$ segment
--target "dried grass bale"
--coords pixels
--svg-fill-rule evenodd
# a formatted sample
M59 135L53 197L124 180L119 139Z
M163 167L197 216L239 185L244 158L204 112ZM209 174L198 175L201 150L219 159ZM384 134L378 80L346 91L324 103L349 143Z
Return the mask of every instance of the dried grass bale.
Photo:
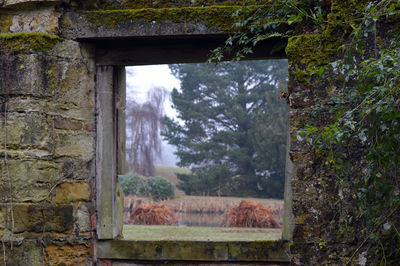
M177 224L177 217L175 213L169 208L163 205L153 204L143 204L134 209L130 217L129 224L150 225L173 225Z
M238 207L231 208L229 212L225 214L224 219L221 226L226 227L238 227L275 228L279 228L281 227L272 211L271 211L266 207L259 203L254 201L248 201L242 200Z

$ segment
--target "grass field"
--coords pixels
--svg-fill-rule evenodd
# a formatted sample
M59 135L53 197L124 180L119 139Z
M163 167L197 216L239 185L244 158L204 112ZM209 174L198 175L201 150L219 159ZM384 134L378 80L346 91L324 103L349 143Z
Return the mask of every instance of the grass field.
M177 189L175 190L176 198L159 202L154 202L148 197L139 197L130 195L126 195L124 204L126 209L132 204L132 206L136 207L142 204L146 204L153 203L162 204L172 209L178 215L186 225L195 224L196 220L200 225L205 226L207 221L214 225L207 225L210 226L216 226L213 224L218 224L224 214L228 213L231 208L237 207L242 200L256 201L267 207L275 214L278 221L280 224L282 222L283 212L283 200L272 199L252 198L226 197L204 196L186 196L183 191ZM169 166L156 165L156 175L161 176L165 178L175 185L179 182L176 176L177 173L190 173L190 169L173 167ZM124 220L126 224L129 219L129 213L124 213Z
M246 241L269 240L277 240L281 238L281 229L242 228L229 228L207 227L192 227L170 226L157 226L135 225L124 225L123 232L124 239L145 240L184 240L207 241Z

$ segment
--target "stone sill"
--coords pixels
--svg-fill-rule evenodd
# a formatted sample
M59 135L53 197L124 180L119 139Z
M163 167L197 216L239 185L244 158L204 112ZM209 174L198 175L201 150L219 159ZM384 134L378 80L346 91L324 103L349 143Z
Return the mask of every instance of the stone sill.
M97 246L97 258L102 259L136 260L141 261L203 261L226 262L259 262L282 263L289 263L289 242L283 240L273 241L269 240L257 241L159 241L137 240L98 240L96 244Z

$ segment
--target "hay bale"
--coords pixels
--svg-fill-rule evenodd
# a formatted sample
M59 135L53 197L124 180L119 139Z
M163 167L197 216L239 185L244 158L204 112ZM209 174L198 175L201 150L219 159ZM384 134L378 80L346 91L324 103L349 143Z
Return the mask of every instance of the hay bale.
M135 208L131 214L129 222L130 224L151 225L173 225L177 224L177 217L175 213L169 208L163 205L153 204L144 204Z
M248 201L242 200L238 207L231 208L229 212L225 214L224 219L221 226L226 227L241 227L274 228L279 228L281 227L272 211L271 211L266 207L259 203L254 201Z

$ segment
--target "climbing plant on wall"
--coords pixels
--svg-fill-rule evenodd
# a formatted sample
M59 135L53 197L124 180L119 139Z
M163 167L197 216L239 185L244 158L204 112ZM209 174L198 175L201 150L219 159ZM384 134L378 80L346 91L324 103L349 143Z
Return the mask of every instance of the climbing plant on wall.
M307 125L306 129L298 133L302 136L307 137L320 157L325 160L326 164L338 171L339 191L340 195L344 195L342 201L350 201L350 197L357 200L358 205L355 215L346 217L339 234L349 234L347 225L358 223L363 224L363 229L359 233L363 239L350 258L349 264L361 250L365 250L378 262L384 264L390 264L400 259L399 242L400 238L399 229L400 199L399 195L400 131L400 42L398 30L391 30L392 19L400 13L398 6L391 1L374 1L366 4L358 24L354 25L350 35L351 41L342 47L344 54L344 59L330 63L330 69L339 77L341 86L332 100L332 106L319 106L336 115L332 123L322 129L315 126ZM382 42L377 44L377 49L371 54L366 54L367 46L376 41L377 29L384 30L390 29L387 38ZM361 164L352 164L350 158L357 158ZM349 193L349 182L357 189Z
M237 10L233 15L236 22L233 26L234 33L227 39L223 47L219 47L212 51L212 55L209 60L216 62L228 57L234 60L238 60L253 52L254 47L261 41L272 38L286 38L301 33L316 33L325 29L327 24L327 16L330 9L331 0L306 0L302 1L290 0L280 0L255 8L252 6L246 6ZM278 43L274 49L280 49L279 45L283 43Z

